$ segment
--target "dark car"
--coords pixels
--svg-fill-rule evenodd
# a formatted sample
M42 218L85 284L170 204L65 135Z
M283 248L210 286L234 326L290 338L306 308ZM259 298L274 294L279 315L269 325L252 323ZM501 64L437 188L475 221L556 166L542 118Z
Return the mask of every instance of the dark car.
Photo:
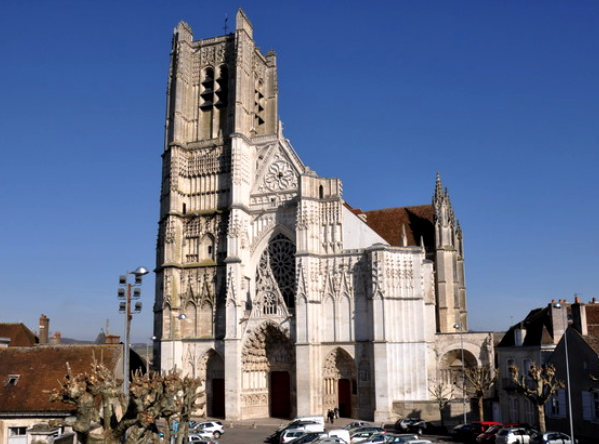
M497 424L490 427L484 432L477 436L476 441L480 444L494 444L496 437L497 433L504 427L502 424Z
M474 442L478 436L488 430L491 426L498 425L503 425L498 422L481 422L476 422L461 424L457 426L452 430L451 435L455 441L470 442Z
M396 431L403 432L409 432L413 433L422 434L426 426L424 420L417 418L407 418L403 419L398 419L395 423L394 427Z
M447 429L444 425L436 424L428 421L424 423L424 434L429 435L447 435L448 433Z

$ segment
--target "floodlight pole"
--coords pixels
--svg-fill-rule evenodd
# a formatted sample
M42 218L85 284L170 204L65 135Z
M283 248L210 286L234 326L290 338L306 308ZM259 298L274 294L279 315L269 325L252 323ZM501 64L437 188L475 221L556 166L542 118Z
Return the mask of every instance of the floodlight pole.
M461 352L461 360L462 382L462 393L463 415L463 423L465 424L467 423L466 402L466 393L465 388L466 382L465 373L464 352L463 331L462 324L455 324L454 327L455 329L459 329L460 334Z
M132 288L141 286L142 276L150 272L144 267L138 267L135 271L131 272L127 271L125 275L120 277L119 282L121 286L119 289L119 299L125 299L125 303L121 303L119 311L124 312L125 316L125 338L123 356L123 392L127 401L129 396L130 362L130 332L132 316L131 303L132 297L131 290ZM128 277L131 273L135 276L135 282L132 284L128 282ZM136 305L136 313L141 312L141 304L138 308ZM136 298L139 298L139 293L136 293ZM124 290L124 296L122 290Z

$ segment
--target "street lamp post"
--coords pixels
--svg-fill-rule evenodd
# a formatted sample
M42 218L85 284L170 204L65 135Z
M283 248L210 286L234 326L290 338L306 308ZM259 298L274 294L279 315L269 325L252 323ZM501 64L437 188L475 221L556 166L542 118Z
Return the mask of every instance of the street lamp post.
M568 411L571 440L572 443L576 442L574 436L573 418L572 409L570 379L569 363L568 344L567 340L568 322L566 322L566 326L563 334L565 350L566 371L567 393ZM553 307L557 309L561 309L562 305L558 302L553 303ZM567 313L566 315L566 321L567 319Z
M150 272L144 267L138 267L135 271L131 272L127 271L125 275L119 275L118 299L122 301L119 305L119 312L125 314L125 338L123 358L123 392L127 400L129 393L130 351L130 330L132 315L142 311L142 302L136 302L132 312L132 299L136 300L140 298L141 292L142 276ZM135 275L135 280L133 284L128 282L128 275Z
M461 352L461 360L462 382L462 393L463 415L463 423L465 424L467 423L466 402L466 394L465 387L466 383L465 379L465 369L464 354L463 331L461 324L455 324L454 327L455 329L459 329L460 334Z
M175 323L173 321L173 324L171 328L172 346L172 354L173 366L173 370L176 370L176 361L175 363L176 357L175 349L176 347L176 336L174 330ZM185 313L181 313L175 317L176 320L183 321L187 319L187 315Z

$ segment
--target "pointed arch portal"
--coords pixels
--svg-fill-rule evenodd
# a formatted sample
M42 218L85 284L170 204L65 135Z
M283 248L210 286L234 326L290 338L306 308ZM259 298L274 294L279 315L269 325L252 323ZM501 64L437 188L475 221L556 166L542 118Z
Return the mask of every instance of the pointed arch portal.
M215 417L224 418L226 413L225 408L224 362L221 356L213 350L209 350L202 358L199 364L199 375L205 378L206 404L206 412L209 417Z
M330 353L325 361L323 370L324 378L324 403L325 411L331 409L338 408L340 417L352 417L352 412L353 406L357 405L356 378L356 366L352 357L344 349L337 348Z
M269 416L283 418L290 418L295 410L295 351L293 345L287 335L273 322L266 322L254 330L245 342L242 351L242 406L251 408L253 417Z

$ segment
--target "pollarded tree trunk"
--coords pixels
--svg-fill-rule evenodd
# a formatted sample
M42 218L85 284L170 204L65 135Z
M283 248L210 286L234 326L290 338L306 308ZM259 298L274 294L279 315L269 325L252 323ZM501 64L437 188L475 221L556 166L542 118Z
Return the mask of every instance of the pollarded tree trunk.
M517 367L511 367L510 370L516 390L528 398L536 408L537 416L537 420L539 431L543 433L546 432L545 411L545 403L556 393L558 389L565 386L564 382L556 379L554 366L548 365L543 367L532 363L528 371L528 379L523 375L519 376Z

